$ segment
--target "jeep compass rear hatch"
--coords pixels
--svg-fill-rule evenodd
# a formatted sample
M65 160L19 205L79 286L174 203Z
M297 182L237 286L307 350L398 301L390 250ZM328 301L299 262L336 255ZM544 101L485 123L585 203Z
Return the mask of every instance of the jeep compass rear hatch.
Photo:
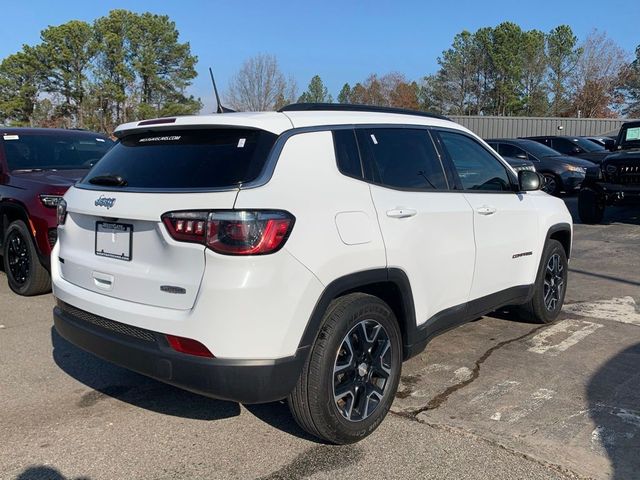
M194 305L205 266L205 245L189 239L206 233L208 212L232 209L240 185L255 180L261 174L277 135L261 130L237 128L202 129L153 131L125 136L89 173L75 188L70 189L66 196L67 211L63 227L59 229L60 243L61 275L69 282L95 292L139 303L177 309L189 309Z

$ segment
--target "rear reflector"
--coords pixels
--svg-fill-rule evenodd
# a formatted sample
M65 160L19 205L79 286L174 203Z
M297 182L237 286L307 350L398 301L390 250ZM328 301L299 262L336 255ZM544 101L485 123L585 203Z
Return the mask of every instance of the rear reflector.
M192 339L170 335L166 335L167 340L171 348L178 352L203 357L214 358L214 356L204 345L197 341Z

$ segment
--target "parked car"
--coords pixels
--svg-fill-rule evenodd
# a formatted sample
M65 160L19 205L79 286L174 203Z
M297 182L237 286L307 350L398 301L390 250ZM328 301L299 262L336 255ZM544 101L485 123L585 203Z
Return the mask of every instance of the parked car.
M20 128L0 127L0 244L4 268L10 288L18 294L28 296L47 292L52 287L49 274L51 250L57 239L56 208L67 188L81 178L89 169L112 145L113 141L103 135L86 131L53 129Z
M588 169L586 177L578 196L578 204L579 216L582 222L591 224L602 222L606 206L640 201L640 121L623 123L616 140L613 151L599 166Z
M535 172L536 170L534 164L530 161L526 159L518 158L513 157L503 156L503 159L517 172L523 170L527 170Z
M584 159L594 163L600 163L610 152L601 146L582 137L562 136L538 136L534 137L526 137L527 139L536 141L547 146L563 155L576 157Z
M607 136L592 136L588 137L582 137L604 148L609 151L613 150L615 146L615 138Z
M55 329L67 340L104 359L165 382L208 396L250 404L287 399L292 415L305 431L333 443L353 443L369 435L385 417L397 391L402 361L416 355L436 335L504 305L520 305L525 316L539 322L551 322L558 316L564 299L572 234L571 216L562 201L538 191L543 178L533 171L516 172L472 132L442 117L379 107L303 103L282 108L279 112L233 113L160 119L124 124L115 130L120 140L81 182L70 188L58 208L59 238L52 255Z
M486 142L504 157L510 157L529 160L535 165L536 171L542 174L545 178L544 191L553 195L558 195L563 191L569 193L579 188L585 176L587 168L594 166L594 163L574 157L565 156L542 144L531 140L521 139L491 139Z

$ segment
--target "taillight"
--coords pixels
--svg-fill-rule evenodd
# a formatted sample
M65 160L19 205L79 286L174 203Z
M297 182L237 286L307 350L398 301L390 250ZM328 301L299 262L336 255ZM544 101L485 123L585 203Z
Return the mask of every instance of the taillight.
M171 212L163 215L162 219L170 234L175 240L188 242L201 243L217 253L229 255L259 255L273 253L280 249L286 241L292 229L294 222L294 217L286 211L267 211L259 210L253 211L239 210L237 211L186 212Z
M57 204L56 209L57 224L60 225L64 225L65 221L66 221L67 211L67 204L65 200L64 199L60 199Z
M178 352L197 356L213 358L214 356L203 344L195 340L183 337L168 335L164 335L172 349Z

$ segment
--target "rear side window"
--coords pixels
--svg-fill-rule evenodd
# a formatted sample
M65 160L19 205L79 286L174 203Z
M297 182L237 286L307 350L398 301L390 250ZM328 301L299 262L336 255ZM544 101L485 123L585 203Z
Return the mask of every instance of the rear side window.
M363 176L359 152L354 131L350 129L345 130L337 130L333 131L333 135L336 158L339 171L345 175L357 178L362 178Z
M125 183L123 188L158 189L168 190L175 189L206 189L228 187L255 180L261 173L277 135L260 130L227 128L229 129L212 129L150 132L126 136L92 169L82 182L82 185L91 185L91 180L97 177L121 177Z
M391 188L429 190L446 190L448 186L441 163L428 131L421 129L395 128L356 129L358 141L365 166L367 177L375 183Z
M114 143L109 139L101 136L81 134L72 132L61 134L52 133L40 134L19 133L21 134L3 134L3 145L9 171L38 169L49 170L82 169L88 169L96 163L111 147Z
M523 159L527 159L527 154L520 148L516 146L509 144L500 144L499 153L504 157L518 158Z
M455 167L463 187L466 190L497 191L512 191L511 184L506 168L487 150L481 145L466 135L445 131L438 132L445 148Z

